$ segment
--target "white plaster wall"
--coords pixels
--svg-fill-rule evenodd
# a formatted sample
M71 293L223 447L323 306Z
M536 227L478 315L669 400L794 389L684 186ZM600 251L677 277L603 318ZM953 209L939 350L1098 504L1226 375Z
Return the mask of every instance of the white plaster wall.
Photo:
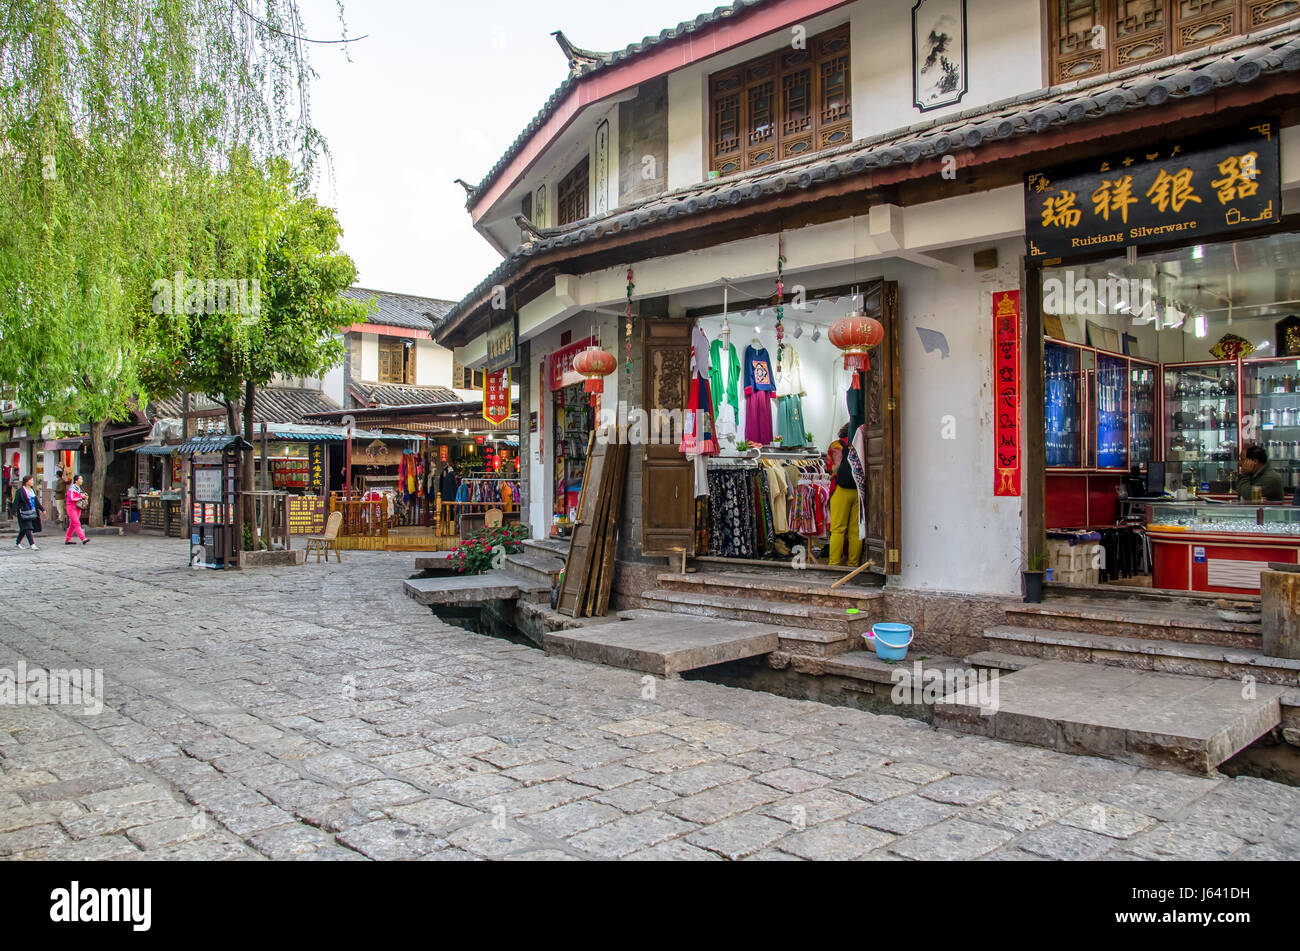
M972 249L957 250L960 273L940 276L928 268L901 261L885 268L884 277L900 283L900 333L902 529L900 586L913 588L1014 595L1019 589L1022 498L994 497L994 409L992 393L992 292L1018 289L1022 241L1000 241L998 269L976 272L971 263ZM926 354L917 327L943 332L950 354L945 360L939 350Z
M325 395L341 406L344 402L344 370L343 363L341 362L336 366L332 368L323 375L321 388Z
M913 104L912 8L915 0L873 0L853 5L851 30L854 139L861 139L1040 89L1045 84L1042 60L1042 17L1039 0L970 0L967 5L967 63L968 91L959 103L921 113Z
M359 379L368 382L376 382L378 378L378 336L374 334L365 333L361 334L361 363Z
M452 351L430 340L418 339L416 343L416 384L423 386L442 386L449 387L452 381Z
M704 145L708 120L706 106L707 87L703 71L696 69L673 72L668 76L668 171L667 186L669 190L686 187L705 180Z

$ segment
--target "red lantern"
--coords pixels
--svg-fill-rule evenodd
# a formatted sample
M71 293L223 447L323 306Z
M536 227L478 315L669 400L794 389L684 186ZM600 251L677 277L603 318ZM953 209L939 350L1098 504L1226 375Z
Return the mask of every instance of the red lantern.
M884 328L880 322L862 313L853 313L835 322L830 329L829 336L830 342L844 353L844 369L853 370L852 388L859 388L858 373L870 369L869 351L883 340Z
M615 370L617 362L613 355L593 345L575 356L572 364L575 371L585 377L584 392L598 394L603 393L603 378Z

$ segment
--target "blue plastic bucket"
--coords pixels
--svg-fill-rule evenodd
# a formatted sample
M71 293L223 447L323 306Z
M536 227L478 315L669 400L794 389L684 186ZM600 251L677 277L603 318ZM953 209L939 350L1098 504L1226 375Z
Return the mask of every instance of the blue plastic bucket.
M898 623L882 623L873 624L872 631L875 650L877 657L883 660L905 660L908 647L913 639L913 631L910 625Z

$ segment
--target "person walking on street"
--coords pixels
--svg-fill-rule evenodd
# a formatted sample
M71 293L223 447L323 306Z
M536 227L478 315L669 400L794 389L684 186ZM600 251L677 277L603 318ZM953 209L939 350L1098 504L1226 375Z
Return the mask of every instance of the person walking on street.
M60 466L57 470L57 478L54 488L54 505L57 523L62 526L67 522L66 507L66 497L68 482L66 471Z
M73 538L74 534L78 537L83 545L88 542L81 525L81 516L88 506L90 498L84 489L83 475L77 474L67 486L66 507L68 518L68 526L65 538L65 544L75 544Z
M27 475L22 480L11 502L11 509L19 523L19 531L15 544L19 548L25 535L28 540L30 550L39 550L34 539L34 534L42 531L40 512L45 511L33 484L33 476Z

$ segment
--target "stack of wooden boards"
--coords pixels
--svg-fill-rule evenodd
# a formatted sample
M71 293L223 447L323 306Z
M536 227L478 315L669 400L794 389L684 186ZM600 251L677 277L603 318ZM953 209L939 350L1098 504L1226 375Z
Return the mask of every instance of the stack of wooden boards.
M579 520L573 530L557 607L559 612L572 617L603 616L607 613L613 577L618 524L629 455L629 444L600 439L594 431L589 440L585 473L579 500Z

